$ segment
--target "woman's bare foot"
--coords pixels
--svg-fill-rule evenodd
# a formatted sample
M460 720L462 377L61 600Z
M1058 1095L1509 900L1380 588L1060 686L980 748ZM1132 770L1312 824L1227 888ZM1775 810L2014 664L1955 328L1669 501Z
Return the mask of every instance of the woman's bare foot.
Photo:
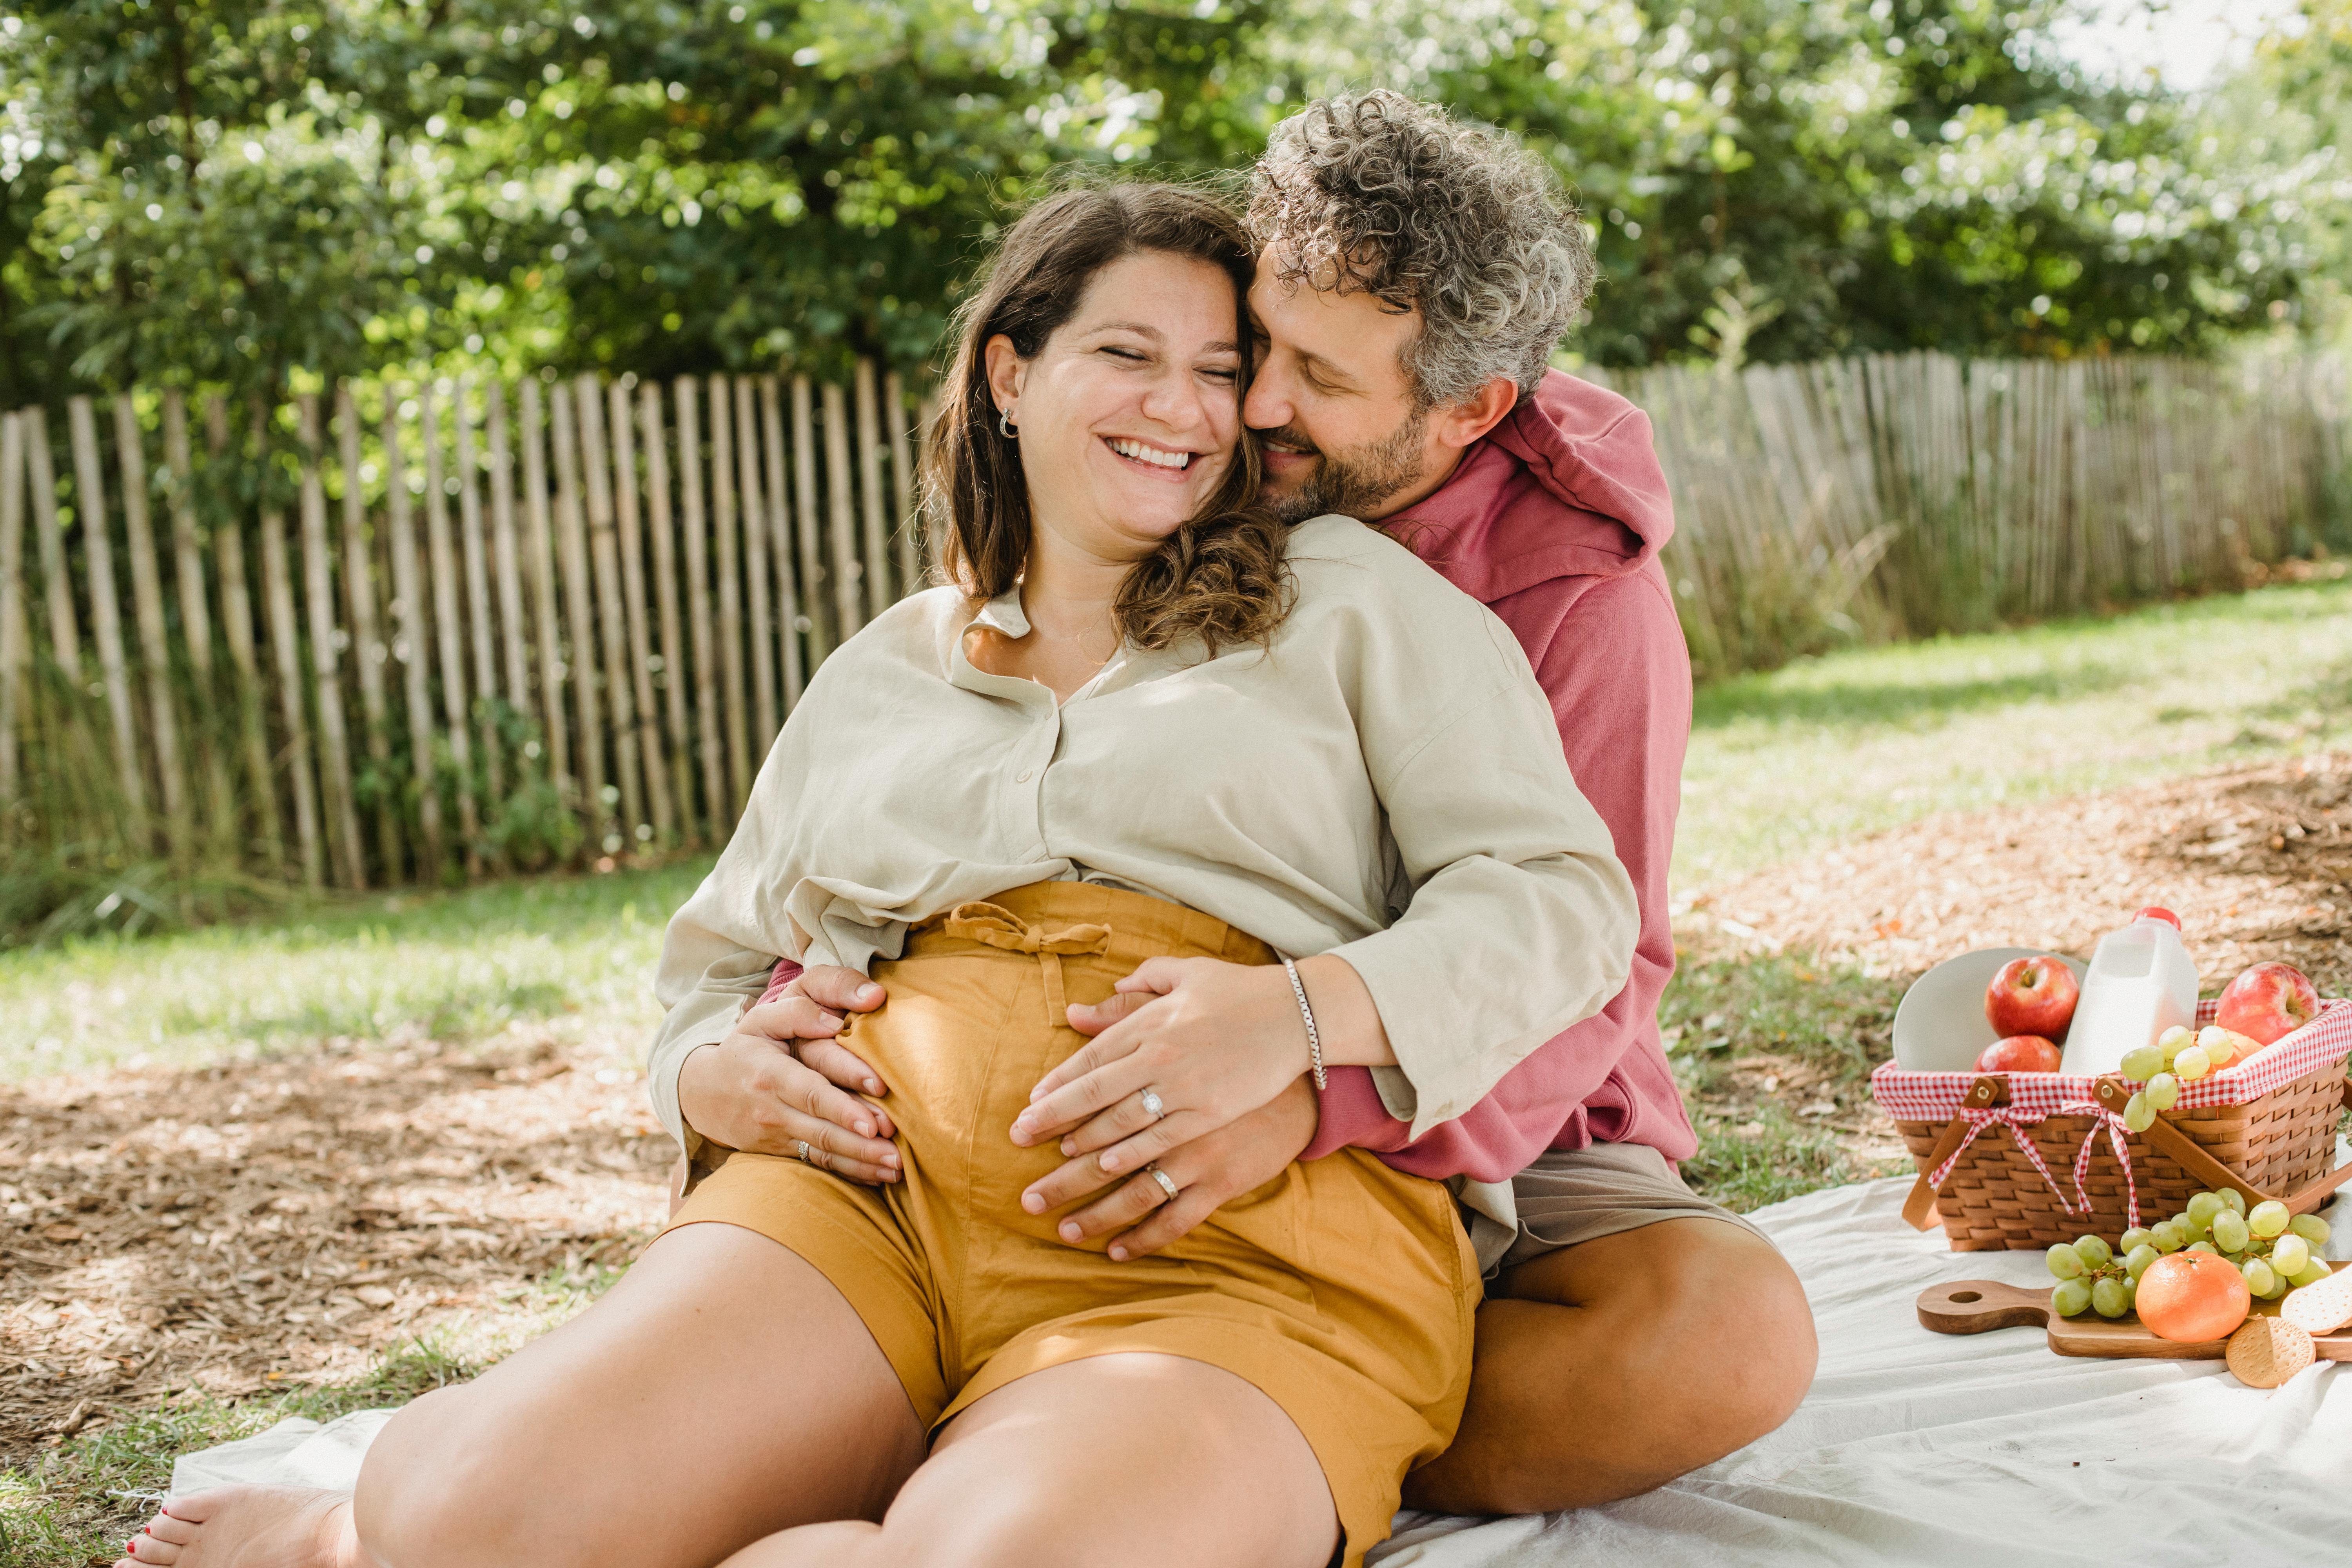
M114 1567L179 1568L362 1568L347 1492L241 1485L172 1499L131 1543Z

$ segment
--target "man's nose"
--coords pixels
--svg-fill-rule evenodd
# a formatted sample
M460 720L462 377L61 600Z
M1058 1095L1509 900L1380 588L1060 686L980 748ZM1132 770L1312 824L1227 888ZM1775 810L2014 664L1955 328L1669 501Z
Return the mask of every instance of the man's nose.
M1244 425L1255 430L1281 429L1293 422L1295 408L1284 376L1270 365L1262 367L1252 382L1245 395L1242 412Z

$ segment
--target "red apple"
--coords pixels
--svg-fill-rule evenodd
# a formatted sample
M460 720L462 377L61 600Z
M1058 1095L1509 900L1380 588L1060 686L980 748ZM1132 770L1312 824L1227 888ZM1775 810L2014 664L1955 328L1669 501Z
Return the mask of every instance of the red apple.
M2281 962L2264 962L2242 971L2221 994L2217 1008L2215 1023L2266 1046L2311 1021L2319 1012L2319 997L2311 981L2292 966Z
M2053 1040L2063 1038L2079 999L2079 984L2068 966L2055 956L2039 955L2011 960L2002 966L1989 986L1985 1005L1986 1019L2002 1036L2035 1036Z
M2061 1068L2062 1055L2057 1046L2045 1037L2021 1034L2006 1037L1987 1047L1977 1059L1976 1069L1982 1072L2057 1072Z

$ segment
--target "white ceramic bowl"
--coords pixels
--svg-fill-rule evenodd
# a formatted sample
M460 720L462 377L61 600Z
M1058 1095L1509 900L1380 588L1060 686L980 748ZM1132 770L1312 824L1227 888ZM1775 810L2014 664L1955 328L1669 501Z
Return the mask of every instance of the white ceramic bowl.
M1971 952L1939 963L1922 974L1901 999L1892 1028L1895 1062L1903 1069L1924 1071L1971 1071L1980 1053L2000 1037L1984 1017L1986 990L2000 969L2012 959L2042 955L2043 950L2001 947ZM2054 953L2081 982L2086 965L2073 958Z

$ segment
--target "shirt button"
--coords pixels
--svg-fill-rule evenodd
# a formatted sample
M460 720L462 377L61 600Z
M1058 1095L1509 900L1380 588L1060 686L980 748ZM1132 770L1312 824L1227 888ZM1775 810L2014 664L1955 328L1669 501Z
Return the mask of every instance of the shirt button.
M1017 776L1016 782L1026 784L1034 777L1034 770L1024 770Z

